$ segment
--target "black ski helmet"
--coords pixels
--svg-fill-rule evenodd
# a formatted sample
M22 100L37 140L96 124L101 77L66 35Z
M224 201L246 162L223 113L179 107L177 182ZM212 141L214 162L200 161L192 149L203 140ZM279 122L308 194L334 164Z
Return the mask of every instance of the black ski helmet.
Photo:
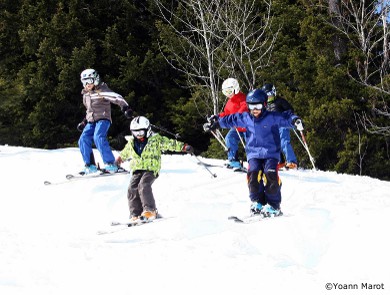
M276 89L274 85L270 83L267 83L263 85L262 89L267 95L268 96L276 96Z

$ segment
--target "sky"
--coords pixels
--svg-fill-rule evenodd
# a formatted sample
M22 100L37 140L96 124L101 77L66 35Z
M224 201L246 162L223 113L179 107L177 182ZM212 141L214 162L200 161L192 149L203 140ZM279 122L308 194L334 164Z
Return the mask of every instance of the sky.
M248 216L250 204L245 174L221 167L225 161L198 157L203 161L217 166L208 168L218 176L214 178L192 155L163 155L161 174L152 186L158 210L165 218L157 222L137 227L123 228L109 226L112 221L126 221L129 216L126 193L131 175L127 174L74 181L66 181L65 175L77 173L82 167L82 159L78 148L48 150L0 145L1 188L0 207L0 294L14 295L41 294L108 294L123 295L152 293L163 294L296 294L390 294L390 246L388 225L390 221L390 183L373 178L335 173L328 171L300 170L280 171L282 183L282 209L284 216L260 221L252 224L238 224L227 219L230 215ZM116 229L114 233L102 234L97 233ZM44 185L44 181L51 181L53 185ZM100 160L96 150L95 157Z

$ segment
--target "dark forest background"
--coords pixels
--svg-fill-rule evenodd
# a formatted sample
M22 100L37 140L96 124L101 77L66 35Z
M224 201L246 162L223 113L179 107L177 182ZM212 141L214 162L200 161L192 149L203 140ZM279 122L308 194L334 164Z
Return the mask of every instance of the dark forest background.
M181 140L194 146L196 154L221 158L225 157L222 147L208 134L204 134L202 126L211 107L196 103L196 99L201 93L185 86L188 77L168 64L162 52L166 36L154 0L106 0L87 1L83 0L53 1L43 0L0 0L0 144L6 144L51 149L76 146L80 134L75 127L84 118L85 110L82 104L80 73L86 68L95 68L111 89L123 96L137 115L145 115L155 125L181 135ZM336 53L335 37L341 38L338 32L325 21L329 16L327 11L319 8L306 1L274 0L272 9L275 27L278 32L269 65L258 70L257 88L268 82L275 84L280 95L289 100L305 124L305 135L317 168L342 173L366 175L390 181L389 138L387 134L377 134L368 132L362 118L368 117L377 125L390 126L388 116L378 116L373 110L378 107L378 102L389 102L389 97L353 79L353 66L360 57L346 39L341 52ZM119 151L125 144L124 136L129 134L129 123L118 107L113 105L113 123L109 132L109 139L112 147ZM301 167L312 168L306 152L296 136L291 132L294 148ZM371 85L380 83L381 76L372 77Z

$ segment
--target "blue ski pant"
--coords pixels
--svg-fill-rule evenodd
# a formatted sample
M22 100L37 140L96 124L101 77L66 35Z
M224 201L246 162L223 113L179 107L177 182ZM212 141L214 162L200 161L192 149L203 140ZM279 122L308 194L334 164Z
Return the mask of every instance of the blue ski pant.
M249 196L252 202L257 202L266 205L267 203L275 209L279 209L281 201L281 182L279 177L277 167L278 159L270 158L268 159L250 159L248 162L248 170L247 177L249 192Z
M100 120L93 123L88 123L85 127L80 137L78 142L81 153L85 164L88 165L90 164L90 159L92 151L92 146L93 142L100 153L104 163L114 163L115 158L112 152L107 138L107 134L111 124L110 120Z
M240 136L245 142L245 132L239 132L239 135L237 132L235 128L231 128L225 137L226 145L228 149L228 160L231 161L238 161L237 154L240 142Z
M289 163L294 162L292 163L297 163L297 159L295 154L291 145L290 130L289 128L280 128L279 131L281 143L281 149L283 154L284 154L286 162Z

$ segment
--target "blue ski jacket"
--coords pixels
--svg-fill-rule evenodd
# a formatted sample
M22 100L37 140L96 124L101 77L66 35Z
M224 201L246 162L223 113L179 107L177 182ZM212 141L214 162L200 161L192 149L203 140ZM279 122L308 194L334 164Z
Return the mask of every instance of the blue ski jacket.
M260 116L257 119L248 112L234 114L223 117L219 117L218 122L221 128L231 128L235 126L245 127L247 131L245 149L248 161L253 158L262 159L274 158L275 159L280 160L280 154L281 150L279 130L280 127L290 128L294 128L293 121L298 117L290 111L286 111L281 113L275 112L270 112L263 110Z

